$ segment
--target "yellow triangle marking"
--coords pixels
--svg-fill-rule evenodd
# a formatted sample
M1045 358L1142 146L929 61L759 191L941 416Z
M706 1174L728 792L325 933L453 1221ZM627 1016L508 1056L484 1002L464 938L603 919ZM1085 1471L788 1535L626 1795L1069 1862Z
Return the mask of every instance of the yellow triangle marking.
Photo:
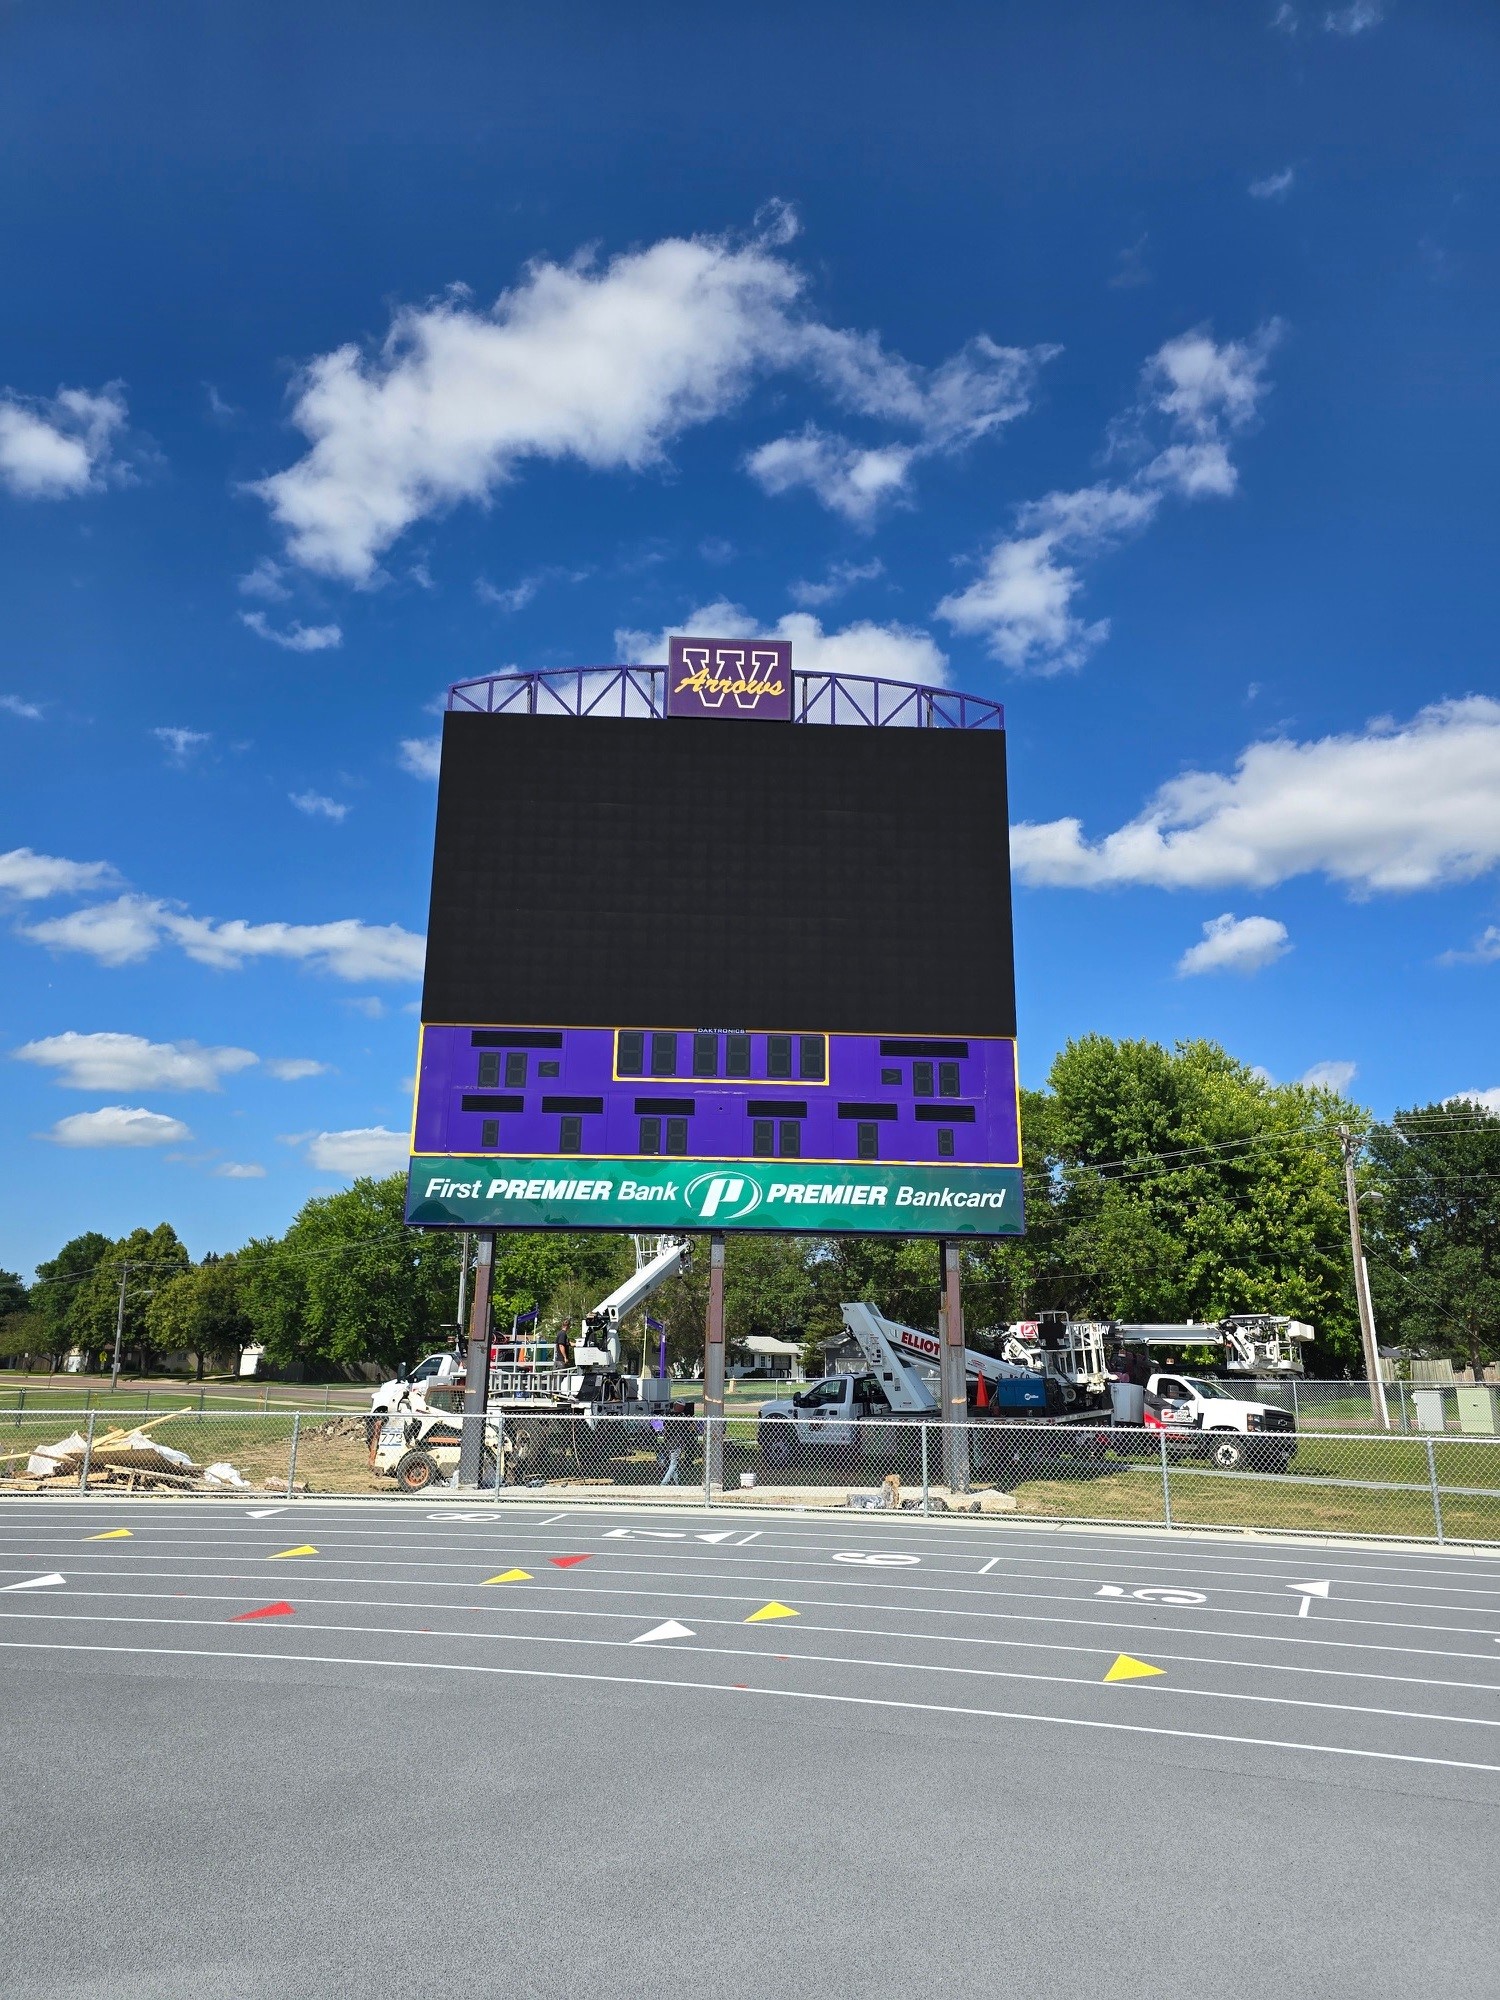
M748 1617L744 1622L748 1623L768 1621L797 1617L801 1613L776 1601L772 1601Z
M318 1555L318 1549L312 1545L302 1545L277 1552L266 1559L275 1560Z
M133 1532L127 1528L118 1528L113 1530L86 1537L87 1540L100 1540L107 1539L128 1538L132 1536Z
M519 1568L513 1568L505 1572L496 1575L484 1580L485 1584L496 1584L524 1580L533 1580L531 1574Z
M1104 1677L1105 1683L1161 1675L1166 1671L1162 1668L1136 1659L1120 1653Z

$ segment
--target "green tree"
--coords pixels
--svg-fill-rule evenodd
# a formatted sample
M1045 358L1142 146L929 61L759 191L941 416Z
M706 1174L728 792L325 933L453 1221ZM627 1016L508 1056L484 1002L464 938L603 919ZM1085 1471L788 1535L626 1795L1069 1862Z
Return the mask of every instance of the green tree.
M193 1353L197 1379L202 1380L206 1362L233 1367L240 1351L252 1339L252 1325L246 1307L238 1259L210 1256L199 1265L166 1275L166 1280L155 1287L146 1306L146 1325L152 1345L159 1352L181 1350Z
M109 1237L90 1230L65 1242L55 1257L37 1264L36 1280L31 1289L31 1306L42 1322L44 1337L33 1352L46 1354L54 1369L81 1339L73 1317L85 1283L112 1247Z
M1374 1185L1383 1198L1368 1211L1367 1248L1382 1344L1404 1344L1478 1368L1500 1357L1500 1118L1473 1102L1431 1104L1396 1113L1389 1126L1376 1127L1368 1142Z
M1322 1366L1358 1359L1359 1345L1344 1220L1338 1126L1368 1123L1363 1114L1332 1091L1272 1084L1210 1041L1187 1041L1170 1050L1154 1043L1087 1036L1066 1046L1051 1066L1049 1103L1042 1115L1043 1159L1050 1185L1043 1209L1052 1272L1035 1271L1039 1302L1089 1316L1144 1320L1210 1320L1243 1310L1285 1313L1315 1325Z
M132 1359L138 1371L148 1370L158 1350L148 1326L148 1309L157 1290L191 1266L191 1258L170 1224L163 1222L153 1229L139 1228L110 1245L75 1289L67 1320L75 1341L88 1353L100 1356L113 1351L123 1283L122 1356Z
M348 1189L307 1201L282 1238L253 1241L238 1257L243 1307L255 1337L265 1344L267 1362L276 1368L300 1363L309 1374L354 1373L366 1359L389 1368L453 1341L458 1277L458 1246L449 1233L411 1231L404 1223L404 1177L398 1174L381 1179L360 1178Z

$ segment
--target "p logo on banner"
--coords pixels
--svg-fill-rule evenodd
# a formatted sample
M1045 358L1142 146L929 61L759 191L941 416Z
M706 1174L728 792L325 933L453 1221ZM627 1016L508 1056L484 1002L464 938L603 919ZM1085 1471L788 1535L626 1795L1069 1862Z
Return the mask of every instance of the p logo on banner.
M672 716L748 716L760 719L792 720L791 642L784 640L722 640L687 637L670 638L667 677L667 715Z

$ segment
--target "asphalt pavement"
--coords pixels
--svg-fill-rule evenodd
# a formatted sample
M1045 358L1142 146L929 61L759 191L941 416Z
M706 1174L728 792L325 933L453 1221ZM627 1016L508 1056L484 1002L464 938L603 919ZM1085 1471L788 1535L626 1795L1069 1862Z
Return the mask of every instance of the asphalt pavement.
M1364 2000L1410 1989L1435 2000L1500 1991L1500 1933L1493 1860L1500 1821L1500 1552L1044 1527L995 1519L927 1521L389 1502L47 1500L0 1505L0 1703L6 1807L0 1819L7 1994L131 2000L291 1995L760 1996L1024 1993L1028 2000L1239 1993Z

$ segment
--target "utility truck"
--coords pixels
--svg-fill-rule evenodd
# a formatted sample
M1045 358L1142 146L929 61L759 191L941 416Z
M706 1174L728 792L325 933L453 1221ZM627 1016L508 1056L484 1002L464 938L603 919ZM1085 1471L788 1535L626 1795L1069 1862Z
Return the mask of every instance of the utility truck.
M845 1332L864 1365L861 1370L825 1376L792 1397L765 1402L758 1411L757 1444L762 1464L771 1469L867 1452L879 1459L909 1459L913 1442L898 1426L942 1421L938 1387L942 1346L938 1336L888 1319L868 1302L848 1302L840 1307ZM979 1441L981 1469L999 1471L1020 1453L1025 1439L1030 1463L1054 1470L1071 1461L1096 1462L1102 1458L1102 1441L1067 1412L1065 1386L1033 1366L966 1347L964 1354L970 1416L987 1426ZM1018 1423L1042 1425L1042 1429L1020 1431ZM888 1421L866 1429L861 1426L876 1418Z
M599 1468L609 1457L658 1446L666 1426L681 1460L695 1405L675 1398L668 1379L622 1371L621 1323L667 1281L689 1267L691 1251L686 1238L635 1237L637 1269L584 1315L576 1341L564 1329L551 1336L531 1336L513 1324L509 1339L491 1342L486 1413L503 1428L503 1455L510 1477L527 1477L557 1458L586 1470ZM402 1455L454 1431L466 1387L466 1363L461 1353L428 1355L409 1376L401 1373L374 1391L371 1412L388 1416L375 1450L375 1470L398 1476ZM435 1429L413 1431L410 1419L441 1418ZM446 1457L432 1450L442 1471L449 1470ZM601 1423L600 1418L640 1420Z

